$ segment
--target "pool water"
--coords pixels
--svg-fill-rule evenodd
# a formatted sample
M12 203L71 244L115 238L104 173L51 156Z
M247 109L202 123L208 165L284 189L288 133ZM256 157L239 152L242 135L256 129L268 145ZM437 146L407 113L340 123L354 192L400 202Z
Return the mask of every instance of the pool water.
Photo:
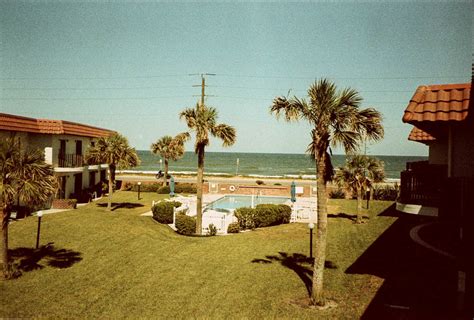
M237 195L227 195L211 203L206 206L206 209L219 209L230 210L242 207L254 207L259 204L284 204L290 199L286 197L255 196Z

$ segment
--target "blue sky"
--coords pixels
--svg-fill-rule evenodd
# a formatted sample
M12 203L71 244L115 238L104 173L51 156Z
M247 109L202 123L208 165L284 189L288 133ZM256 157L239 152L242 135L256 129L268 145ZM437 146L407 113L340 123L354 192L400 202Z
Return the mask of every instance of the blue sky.
M372 106L383 112L386 133L384 141L368 146L368 153L390 155L427 155L427 146L406 140L411 126L401 122L402 113L418 85L427 84L469 82L471 73L472 53L472 2L445 3L441 2L360 4L350 2L328 3L139 3L20 3L11 1L0 3L1 58L0 63L0 111L33 117L72 120L122 132L137 149L148 149L151 143L163 135L173 135L188 129L177 115L186 107L193 107L198 100L200 77L188 75L198 73L216 73L207 78L207 104L218 108L220 121L236 127L238 139L234 147L223 149L217 140L211 141L209 151L303 153L310 140L310 127L303 122L288 124L269 114L269 107L275 96L291 93L303 98L310 84L319 77L329 77L341 88L349 86L358 90L364 98L363 107ZM192 141L187 148L192 151Z

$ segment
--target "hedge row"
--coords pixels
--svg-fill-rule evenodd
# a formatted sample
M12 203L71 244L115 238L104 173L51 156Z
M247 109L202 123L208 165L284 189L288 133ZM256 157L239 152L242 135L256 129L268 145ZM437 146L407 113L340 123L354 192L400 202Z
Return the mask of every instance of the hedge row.
M272 226L282 224L289 223L291 216L291 209L288 205L278 204L261 204L254 208L249 208L245 207L236 209L234 213L235 217L238 219L239 225L241 230L248 229L255 229L253 228Z
M162 201L157 203L152 207L153 218L157 221L164 224L169 224L173 223L173 208L181 207L181 203L177 201Z
M162 186L162 183L158 182L143 184L139 187L141 192L156 192L159 194L169 194L170 190L169 186ZM176 183L174 193L181 193L196 194L196 188L195 184L187 183ZM121 190L138 192L138 186L136 183L125 182Z

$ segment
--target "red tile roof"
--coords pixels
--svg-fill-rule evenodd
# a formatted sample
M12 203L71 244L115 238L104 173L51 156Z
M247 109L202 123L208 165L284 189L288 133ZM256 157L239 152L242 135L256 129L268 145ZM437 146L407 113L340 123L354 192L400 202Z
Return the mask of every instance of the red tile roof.
M454 84L419 86L410 101L406 109L402 121L413 124L424 121L432 122L435 121L461 121L465 120L468 114L471 83L464 83L460 84Z
M426 143L427 142L436 140L437 139L430 134L414 126L409 135L408 140Z
M8 114L0 113L0 130L49 134L64 134L88 137L103 137L108 136L113 133L113 131L105 129L82 124L61 120L37 119Z

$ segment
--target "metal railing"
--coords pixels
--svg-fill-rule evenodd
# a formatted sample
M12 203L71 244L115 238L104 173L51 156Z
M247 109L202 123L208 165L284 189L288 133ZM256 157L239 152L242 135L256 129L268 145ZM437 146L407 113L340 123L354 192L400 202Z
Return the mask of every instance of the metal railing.
M400 198L399 202L407 204L414 204L439 207L441 203L443 185L445 185L447 177L447 166L443 165L431 165L426 162L420 162L418 163L407 163L407 170L401 172Z
M84 163L83 155L77 154L60 154L58 157L58 166L61 167L73 168L74 167L81 167L85 164Z

